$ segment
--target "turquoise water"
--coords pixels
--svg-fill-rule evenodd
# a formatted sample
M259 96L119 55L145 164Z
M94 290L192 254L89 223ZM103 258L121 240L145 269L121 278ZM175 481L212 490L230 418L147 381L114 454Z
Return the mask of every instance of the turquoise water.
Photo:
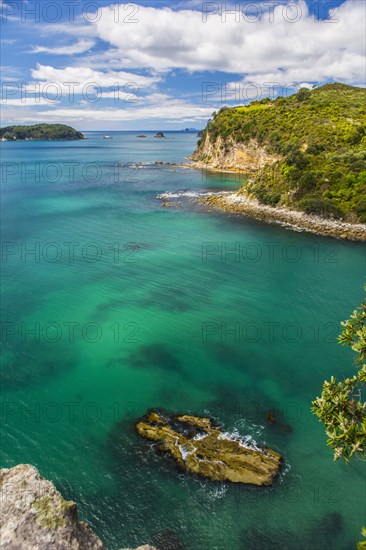
M2 168L2 405L1 466L9 467L22 462L35 464L46 478L52 479L65 496L78 502L81 518L86 519L111 550L153 541L159 549L201 550L354 548L366 517L364 463L333 463L322 427L309 411L310 401L318 395L324 378L352 374L352 354L335 343L340 324L361 300L365 274L365 248L359 244L331 240L227 214L206 212L184 195L173 200L171 209L162 207L156 195L168 191L234 189L240 184L233 176L210 175L169 165L154 165L155 161L180 162L195 149L195 134L167 133L167 140L137 139L135 133L113 133L114 140L102 140L103 133L88 133L84 142L30 142L1 144ZM223 423L225 429L274 448L285 457L283 470L272 488L240 487L199 480L178 471L135 435L132 423L150 407L208 415ZM270 410L278 423L269 425L265 417Z

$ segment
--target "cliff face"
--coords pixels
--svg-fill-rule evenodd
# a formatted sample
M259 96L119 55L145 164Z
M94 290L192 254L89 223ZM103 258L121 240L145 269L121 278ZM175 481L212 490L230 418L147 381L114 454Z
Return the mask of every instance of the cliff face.
M210 132L206 132L203 143L196 150L191 159L204 167L220 170L241 171L248 173L257 171L267 165L272 164L282 158L280 155L270 154L262 147L260 147L255 139L251 139L248 143L238 143L231 138L225 142L220 135L216 139L212 139Z
M94 533L86 522L78 520L77 504L71 501L65 501L61 495L50 481L44 480L34 466L22 464L9 469L0 469L0 548L4 550L107 550L102 542ZM148 545L135 550L157 550Z

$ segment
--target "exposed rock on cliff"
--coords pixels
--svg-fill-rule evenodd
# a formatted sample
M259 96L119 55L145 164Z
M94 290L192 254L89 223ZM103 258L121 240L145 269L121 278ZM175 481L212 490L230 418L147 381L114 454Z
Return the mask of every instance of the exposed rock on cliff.
M1 537L0 548L12 550L18 549L37 550L105 550L103 544L86 523L78 520L77 507L75 503L64 499L51 482L42 478L35 467L21 464L10 469L1 469L0 473L1 493L0 509Z
M218 170L241 171L246 173L255 172L266 165L274 163L282 158L280 155L270 154L266 151L264 147L260 147L255 139L251 139L248 143L237 143L231 138L225 143L220 135L213 141L209 132L205 132L204 143L197 149L191 158L195 162L197 166L202 168Z
M137 422L135 426L138 434L147 439L158 443L158 450L168 453L173 457L180 468L194 474L201 475L212 480L259 485L270 485L280 468L281 456L271 449L261 449L254 446L247 445L239 439L222 432L219 428L213 425L210 419L186 415L168 417L158 411L152 411Z
M0 469L0 548L4 550L106 550L102 542L94 533L86 522L78 520L77 504L71 501L65 501L61 495L50 481L45 480L33 466L21 464L9 469ZM135 550L157 550L147 545Z

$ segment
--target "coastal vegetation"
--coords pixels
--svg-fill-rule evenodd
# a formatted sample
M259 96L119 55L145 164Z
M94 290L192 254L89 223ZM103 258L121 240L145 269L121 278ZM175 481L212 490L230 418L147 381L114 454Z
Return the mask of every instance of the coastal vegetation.
M8 126L0 129L0 139L4 141L39 140L79 140L84 139L84 135L80 132L69 126L60 124L36 124L38 125L25 126L20 125Z
M353 312L349 320L342 323L343 330L338 340L341 345L348 346L356 353L355 364L358 372L353 377L338 381L332 376L330 381L324 381L322 394L313 403L313 411L324 425L328 439L327 443L334 453L334 461L342 457L347 463L351 457L366 458L366 403L363 399L362 393L366 388L366 298L360 307Z
M266 205L288 207L327 218L341 219L353 223L366 223L366 89L339 84L327 84L312 90L302 88L297 94L272 100L268 98L253 102L247 106L220 109L209 122L200 139L193 159L209 164L213 160L207 152L219 148L228 155L239 146L256 147L266 155L272 155L272 161L259 164L244 184L241 191ZM245 164L237 169L245 171Z
M327 444L334 451L334 460L341 458L347 463L351 457L366 458L366 401L362 400L362 393L366 388L366 298L360 307L353 312L349 320L341 323L344 328L339 338L339 344L350 347L356 354L355 363L358 373L351 378L347 378L338 382L333 376L330 381L324 381L322 394L313 403L312 411L316 414L325 427L328 438ZM360 541L357 546L358 550L366 550L366 541ZM366 528L362 528L362 535L366 538Z

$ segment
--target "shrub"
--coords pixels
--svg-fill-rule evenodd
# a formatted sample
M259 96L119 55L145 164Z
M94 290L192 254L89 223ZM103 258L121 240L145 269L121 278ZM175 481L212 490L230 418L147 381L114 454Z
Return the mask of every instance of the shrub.
M309 214L318 215L327 218L339 218L342 216L342 212L336 204L330 199L315 197L307 197L300 200L297 204L298 207L306 213Z
M311 93L309 89L305 88L301 88L297 94L296 95L298 101L305 101L311 98Z

